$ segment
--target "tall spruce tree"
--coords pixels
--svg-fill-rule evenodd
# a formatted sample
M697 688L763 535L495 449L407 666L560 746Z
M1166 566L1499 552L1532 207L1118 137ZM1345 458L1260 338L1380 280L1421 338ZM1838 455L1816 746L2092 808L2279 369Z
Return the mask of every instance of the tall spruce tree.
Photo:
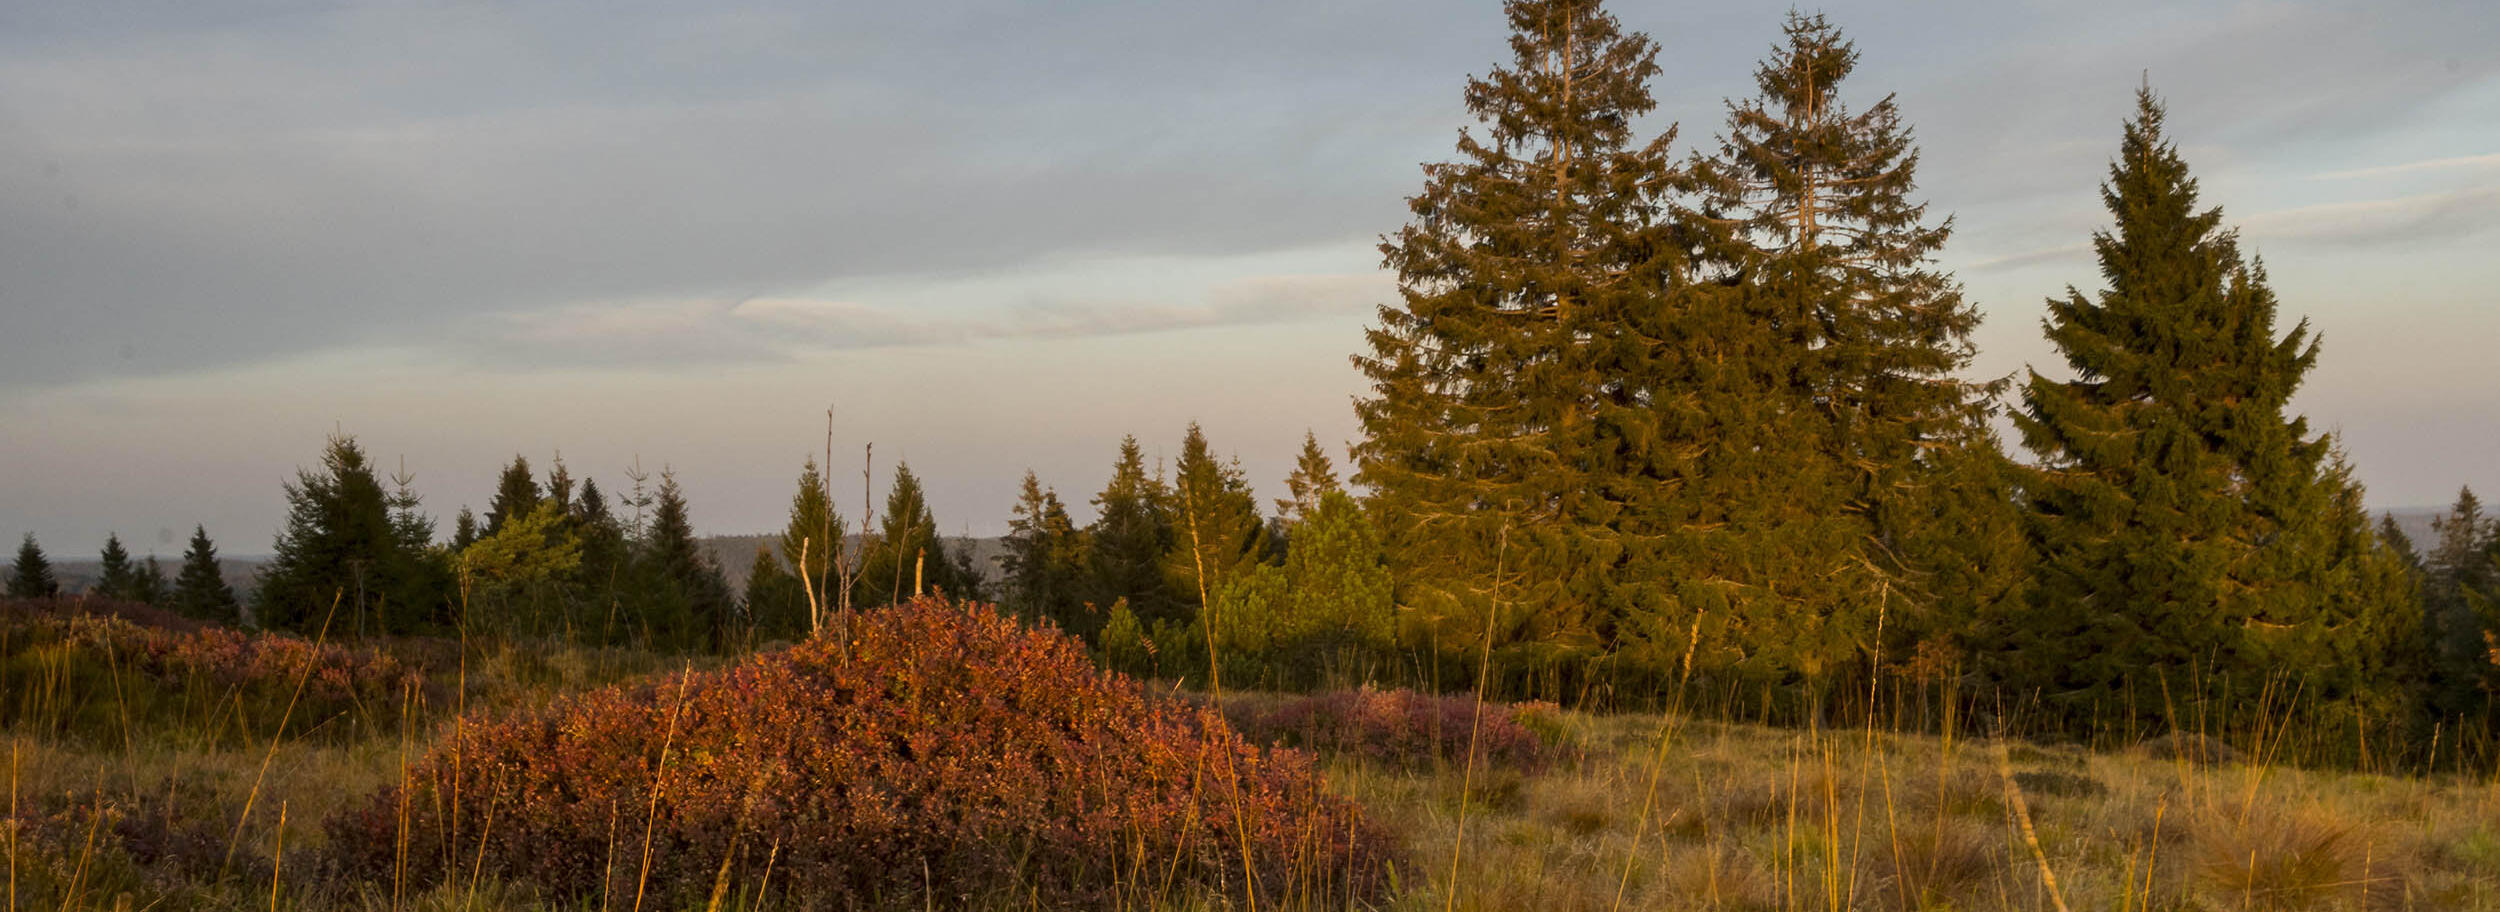
M2424 638L2431 656L2430 709L2439 719L2484 721L2491 711L2491 693L2484 688L2493 679L2485 635L2490 629L2482 604L2499 581L2489 554L2495 539L2495 523L2485 515L2477 494L2464 487L2448 512L2433 519L2434 542L2422 558Z
M2286 416L2288 400L2319 354L2305 321L2277 336L2277 304L2262 267L2245 260L2218 209L2199 209L2197 184L2166 134L2160 102L2145 89L2102 194L2116 226L2093 237L2107 289L2093 298L2074 290L2050 301L2045 330L2076 376L2061 382L2032 371L2024 386L2016 426L2042 463L2029 480L2028 534L2040 551L2031 605L2011 632L2009 679L2042 699L2050 718L2080 732L2153 727L2164 717L2165 687L2183 713L2199 698L2219 712L2253 707L2268 688L2297 684L2308 706L2376 709L2375 719L2390 722L2389 695L2371 689L2387 679L2412 607L2403 601L2399 560L2370 533L2357 488L2326 437L2310 435L2304 418Z
M1854 111L1841 92L1859 61L1855 47L1825 17L1790 12L1780 42L1755 71L1758 95L1732 104L1717 154L1693 162L1699 210L1682 220L1702 240L1699 273L1720 286L1716 295L1694 294L1680 326L1661 328L1665 338L1688 338L1707 325L1743 367L1736 374L1668 358L1658 390L1670 427L1718 429L1664 519L1673 547L1665 576L1729 583L1700 601L1720 607L1717 642L1751 673L1800 681L1812 693L1843 672L1863 673L1882 654L1881 629L1898 649L1911 639L1952 640L1977 612L2007 604L2020 577L2022 550L2007 465L1986 421L1998 385L1965 381L1979 315L1933 258L1950 236L1950 220L1932 220L1914 197L1918 152L1891 96Z
M1305 441L1297 456L1295 468L1286 479L1288 497L1275 500L1277 517L1286 525L1296 523L1317 509L1319 502L1326 494L1342 490L1335 466L1312 432L1306 431Z
M1045 488L1030 469L1024 476L1017 503L1012 510L1002 567L1004 574L1003 600L1010 611L1027 620L1044 621L1094 643L1104 618L1085 610L1084 595L1088 568L1083 538L1054 489Z
M799 578L788 571L772 545L759 545L750 566L742 602L752 638L756 642L797 640L809 636L806 596Z
M1655 43L1626 31L1593 0L1509 0L1511 62L1467 83L1464 102L1486 132L1461 131L1456 161L1425 166L1425 188L1408 202L1414 219L1381 244L1385 265L1398 273L1400 302L1382 307L1358 363L1372 390L1356 407L1366 436L1355 448L1356 480L1368 486L1405 588L1401 601L1433 643L1469 655L1488 647L1501 668L1533 673L1578 670L1604 653L1618 615L1629 609L1622 518L1627 500L1648 495L1649 480L1635 481L1651 424L1643 392L1630 382L1650 350L1633 321L1657 309L1673 260L1658 234L1658 210L1678 171L1667 151L1672 132L1642 142L1635 122L1655 106L1646 83L1657 72Z
M134 574L129 600L152 606L164 606L170 597L170 586L161 563L154 554L149 554L139 565Z
M1155 622L1176 620L1183 615L1183 605L1165 589L1160 562L1174 541L1166 489L1160 479L1148 473L1141 448L1133 435L1123 437L1111 478L1092 501L1098 516L1085 535L1091 546L1091 583L1086 601L1097 611L1107 612L1123 599L1142 627L1150 628Z
M906 463L898 463L876 536L864 548L865 555L854 593L854 604L863 607L883 606L911 599L917 593L940 591L959 598L970 595L971 582L959 577L963 565L951 558L927 503L922 484Z
M664 467L653 503L653 513L639 550L639 585L647 586L634 621L653 646L686 650L721 650L732 640L735 602L723 574L703 553L693 531L688 505L671 469Z
M5 593L10 597L21 599L44 599L58 596L59 588L54 572L46 556L32 533L26 533L22 539L14 560Z
M757 618L758 625L770 625L781 636L791 636L785 628L805 633L813 630L806 595L811 586L821 610L829 613L842 603L836 590L843 582L835 571L845 540L843 519L834 506L827 479L812 456L806 460L791 502L787 523L779 541L779 554L792 583L800 585L797 617Z
M462 551L481 538L481 530L474 514L465 504L456 515L453 534L450 544L450 550L455 553Z
M108 540L100 551L98 580L88 588L89 595L108 600L130 600L137 585L137 569L117 534L108 533Z
M289 507L287 525L276 538L272 562L263 567L253 598L253 618L265 628L311 631L332 620L344 632L419 633L441 618L446 572L424 540L431 532L405 485L387 491L367 455L351 435L330 437L319 470L300 470L296 481L285 486Z
M215 545L205 532L204 526L196 526L174 584L171 598L173 610L184 616L229 627L241 625L240 604L233 590L225 581Z
M525 457L517 454L499 475L497 490L490 502L481 533L481 537L492 536L502 531L507 524L534 512L542 498L541 490Z
M1168 503L1172 512L1173 544L1161 561L1167 589L1181 597L1193 614L1231 579L1246 574L1263 561L1267 553L1267 530L1252 492L1238 464L1217 459L1199 425L1193 421L1187 427L1175 467Z

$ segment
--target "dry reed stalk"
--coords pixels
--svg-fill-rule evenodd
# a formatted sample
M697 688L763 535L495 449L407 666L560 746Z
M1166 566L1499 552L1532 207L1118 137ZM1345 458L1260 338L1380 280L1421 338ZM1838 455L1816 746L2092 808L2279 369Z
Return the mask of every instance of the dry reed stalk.
M1996 740L1995 749L1996 766L2002 781L2009 809L2014 815L2025 843L2035 860L2053 905L2060 912L2071 912L2064 899L2056 876L2037 837L2024 795L2014 777L2005 737L2001 733Z
M295 708L316 663L308 659L300 674L278 727L273 734L233 833L219 869L221 880L228 869L245 827L248 823L275 754L280 745ZM334 599L314 640L314 653L326 642L326 632L335 616L336 607L343 596L343 590L334 590Z
M1210 692L1218 715L1223 714L1222 693L1211 600L1207 583L1203 544L1194 501L1194 493L1184 489L1184 507L1189 529L1196 582L1201 602L1201 627L1207 639ZM1248 908L1256 912L1258 885L1251 858L1252 850L1241 801L1238 779L1237 756L1229 750L1225 752L1230 802L1239 842Z
M18 739L12 735L11 745L8 833L7 881L8 897L7 912L17 912L17 876L19 813L18 799L21 758L21 745Z
M1497 535L1497 559L1488 597L1487 621L1481 644L1481 653L1472 714L1469 749L1463 769L1460 806L1454 830L1450 873L1445 892L1444 912L1453 910L1458 888L1458 877L1463 850L1466 820L1472 789L1472 776L1475 764L1489 672L1490 645L1498 612L1498 592L1506 558L1508 525L1506 522Z
M276 830L273 857L273 865L270 892L270 910L274 912L278 911L283 857L283 841L288 809L287 802L282 801Z
M678 724L691 674L691 667L689 662L680 675L678 694L664 737L662 750L655 769L651 802L646 818L646 828L643 840L641 863L635 897L634 912L641 912L647 885L657 807L662 797L665 773L675 730Z

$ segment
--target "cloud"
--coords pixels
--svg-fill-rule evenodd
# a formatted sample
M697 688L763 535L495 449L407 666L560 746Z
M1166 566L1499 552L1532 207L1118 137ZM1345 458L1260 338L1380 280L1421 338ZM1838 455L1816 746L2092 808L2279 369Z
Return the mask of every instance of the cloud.
M2255 214L2241 224L2246 233L2257 238L2331 243L2349 246L2390 245L2437 238L2452 239L2475 236L2500 225L2500 184L2383 199L2321 204Z
M1195 303L1036 298L1004 306L944 312L816 298L770 297L731 301L645 302L572 306L494 315L478 321L465 334L469 357L510 367L698 365L781 362L822 352L1038 339L1092 338L1230 326L1252 326L1364 314L1393 291L1383 275L1278 275L1243 278L1217 284Z
M2500 153L2447 157L2395 164L2325 172L2310 176L2314 180L2344 180L2374 178L2463 169L2474 170L2500 168Z

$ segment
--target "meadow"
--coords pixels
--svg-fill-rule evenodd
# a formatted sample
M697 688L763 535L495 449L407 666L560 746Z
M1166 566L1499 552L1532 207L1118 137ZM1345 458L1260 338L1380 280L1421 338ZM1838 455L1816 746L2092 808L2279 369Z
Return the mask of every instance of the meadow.
M1145 803L1054 799L1041 779L1053 767L1100 759L1018 759L1012 747L1050 738L1054 722L1012 737L974 713L987 703L946 700L947 688L1016 700L1014 677L948 677L938 668L904 690L877 691L893 668L920 668L916 643L946 638L915 627L881 641L873 626L839 647L817 647L852 678L828 677L821 703L802 677L774 678L771 656L705 663L621 649L410 638L349 644L239 633L135 613L133 618L82 615L57 604L0 610L0 720L6 720L6 909L1193 908L2094 910L2500 909L2500 781L2469 774L2398 774L2305 768L2298 741L2260 726L2229 737L2181 736L2097 752L1993 737L1945 722L1930 731L1788 728L1659 713L1569 711L1398 691L1183 693L1090 670L1064 668L1107 702L1081 695L1017 706L1029 718L1105 727L1071 742L1133 746L1115 778L1180 784ZM814 850L796 838L721 842L682 822L717 804L688 783L740 783L771 740L741 735L736 747L711 751L700 698L687 693L745 683L772 687L766 703L722 703L710 719L786 704L804 708L772 731L862 707L793 749L852 737L885 717L959 733L963 744L887 736L894 765L856 767L906 793L943 768L981 772L966 787L1032 794L1021 812L988 821L964 809L941 816L954 829L876 827L862 809L817 832ZM466 826L475 834L434 871L406 861L429 803L437 818L466 798L409 789L447 747L533 729L507 720L545 718L555 747L534 747L519 755L525 765L567 743L614 746L596 896L556 892L553 848L572 818L484 800ZM974 617L961 647L1014 654L998 666L1024 678L1083 653ZM1105 889L1075 874L1090 830L1055 824L1109 808L1112 847L1146 846L1144 866L1109 865ZM885 880L813 879L803 858L887 852L853 869ZM1169 745L1231 744L1231 779ZM793 821L852 797L815 791L784 810ZM1377 837L1293 835L1302 819ZM965 847L1014 840L1013 858L966 853ZM898 643L904 665L878 664L876 642ZM585 738L563 739L593 719L622 720ZM768 790L782 796L824 784L790 780Z

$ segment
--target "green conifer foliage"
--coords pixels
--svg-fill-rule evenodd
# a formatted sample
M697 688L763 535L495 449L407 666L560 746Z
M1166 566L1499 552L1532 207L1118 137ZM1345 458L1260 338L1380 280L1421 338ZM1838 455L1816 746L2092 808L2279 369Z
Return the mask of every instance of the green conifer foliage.
M1192 421L1185 432L1168 499L1173 524L1172 547L1162 558L1166 588L1184 602L1192 615L1232 578L1243 576L1260 564L1267 552L1266 529L1257 502L1238 464L1218 460L1198 424Z
M465 505L456 513L454 533L450 545L451 551L455 553L463 551L481 537L481 531L474 513Z
M108 540L100 552L98 580L88 589L89 595L108 600L131 600L137 583L137 570L128 553L116 534L108 534Z
M240 604L234 592L224 579L215 545L205 532L204 526L196 526L174 584L171 600L173 610L184 616L229 627L241 625Z
M2029 482L2028 533L2040 552L2032 603L2011 631L2013 665L2003 676L2042 698L2051 718L2082 732L2152 727L2163 715L2165 685L2180 705L2201 697L2217 711L2252 707L2269 687L2298 686L2310 707L2392 703L2385 692L2368 692L2398 654L2412 607L2404 602L2400 560L2371 534L2348 470L2286 405L2319 352L2305 322L2276 336L2276 302L2261 267L2245 261L2218 210L2198 208L2197 184L2164 131L2164 111L2149 90L2143 92L2102 196L2117 225L2093 238L2107 288L2094 298L2074 290L2050 301L2046 330L2076 376L2065 382L2030 373L2015 424L2042 463ZM2381 704L2373 717L2384 722L2397 712Z
M943 591L951 595L967 594L974 581L958 578L962 566L951 558L927 503L922 484L906 463L898 463L876 534L865 546L861 572L854 589L854 604L862 608L894 605L914 597L916 584L920 592Z
M835 571L837 554L846 535L843 520L833 505L828 482L813 456L806 460L792 500L787 523L779 541L779 554L790 583L800 586L796 617L788 616L777 608L771 615L755 617L754 623L770 630L773 637L789 638L811 634L814 623L808 614L807 593L811 585L823 611L830 612L841 604L837 590L842 582Z
M1085 535L1091 546L1090 602L1099 609L1123 601L1140 620L1141 630L1150 629L1154 622L1179 618L1186 608L1165 589L1160 563L1174 541L1167 491L1161 481L1147 472L1141 447L1133 436L1123 438L1111 478L1092 501L1098 516Z
M787 569L771 545L759 545L750 568L743 601L755 642L792 641L809 636L806 596L800 580Z
M626 623L654 648L685 650L720 650L732 640L735 600L723 575L702 553L693 532L688 505L671 469L664 467L654 500L650 521L638 546L633 569L633 605Z
M1262 687L1296 689L1366 682L1394 649L1396 632L1391 579L1378 531L1357 501L1340 490L1324 493L1298 527L1283 566L1263 565L1227 581L1215 601L1213 624L1219 651L1234 663L1226 678Z
M2485 633L2490 629L2481 604L2500 581L2489 555L2495 539L2495 523L2485 515L2478 497L2468 487L2462 490L2448 512L2433 519L2434 542L2422 558L2424 635L2431 658L2429 681L2430 710L2439 719L2485 719L2491 710L2489 691L2484 688L2492 676Z
M1295 469L1287 476L1286 483L1289 496L1275 501L1277 515L1287 526L1297 522L1318 508L1319 500L1326 494L1342 490L1335 466L1312 432L1306 431L1305 441L1297 457Z
M1398 274L1401 301L1382 308L1358 364L1372 389L1356 406L1366 437L1355 447L1356 480L1370 488L1410 610L1429 641L1468 656L1489 645L1498 668L1534 673L1570 671L1598 658L1625 603L1625 544L1619 524L1628 503L1655 485L1638 477L1653 425L1644 391L1629 382L1651 350L1634 320L1657 309L1674 262L1659 235L1657 215L1677 171L1667 152L1671 133L1643 142L1634 135L1635 121L1654 107L1646 82L1657 72L1655 43L1622 29L1594 0L1512 0L1505 4L1513 60L1466 85L1465 102L1486 132L1461 132L1456 161L1425 166L1425 188L1408 201L1413 221L1382 243L1385 264Z
M31 532L22 537L21 545L16 554L5 593L11 598L30 599L41 599L57 597L59 593L58 583L50 563Z
M151 553L139 566L134 576L130 597L132 601L153 606L164 605L170 596L169 582L157 557Z
M460 552L456 559L468 599L467 625L474 632L541 637L573 634L580 624L563 589L580 567L581 545L570 529L569 517L554 500L542 500L526 515L509 519L500 531L487 535Z
M1084 603L1090 568L1082 531L1076 528L1055 490L1043 487L1034 472L1025 473L1018 501L1012 511L1002 568L1005 574L1003 598L1007 608L1021 618L1049 623L1093 643L1104 618Z
M489 537L503 530L506 524L535 511L542 498L542 493L526 458L516 454L514 460L504 469L499 477L497 490L490 503L484 522L482 534Z
M262 569L253 599L253 620L264 628L314 632L328 619L342 632L415 633L431 630L442 618L447 570L423 540L430 530L405 485L387 492L366 454L351 436L330 437L319 471L303 470L286 488L289 510L287 525L276 538L273 560Z

